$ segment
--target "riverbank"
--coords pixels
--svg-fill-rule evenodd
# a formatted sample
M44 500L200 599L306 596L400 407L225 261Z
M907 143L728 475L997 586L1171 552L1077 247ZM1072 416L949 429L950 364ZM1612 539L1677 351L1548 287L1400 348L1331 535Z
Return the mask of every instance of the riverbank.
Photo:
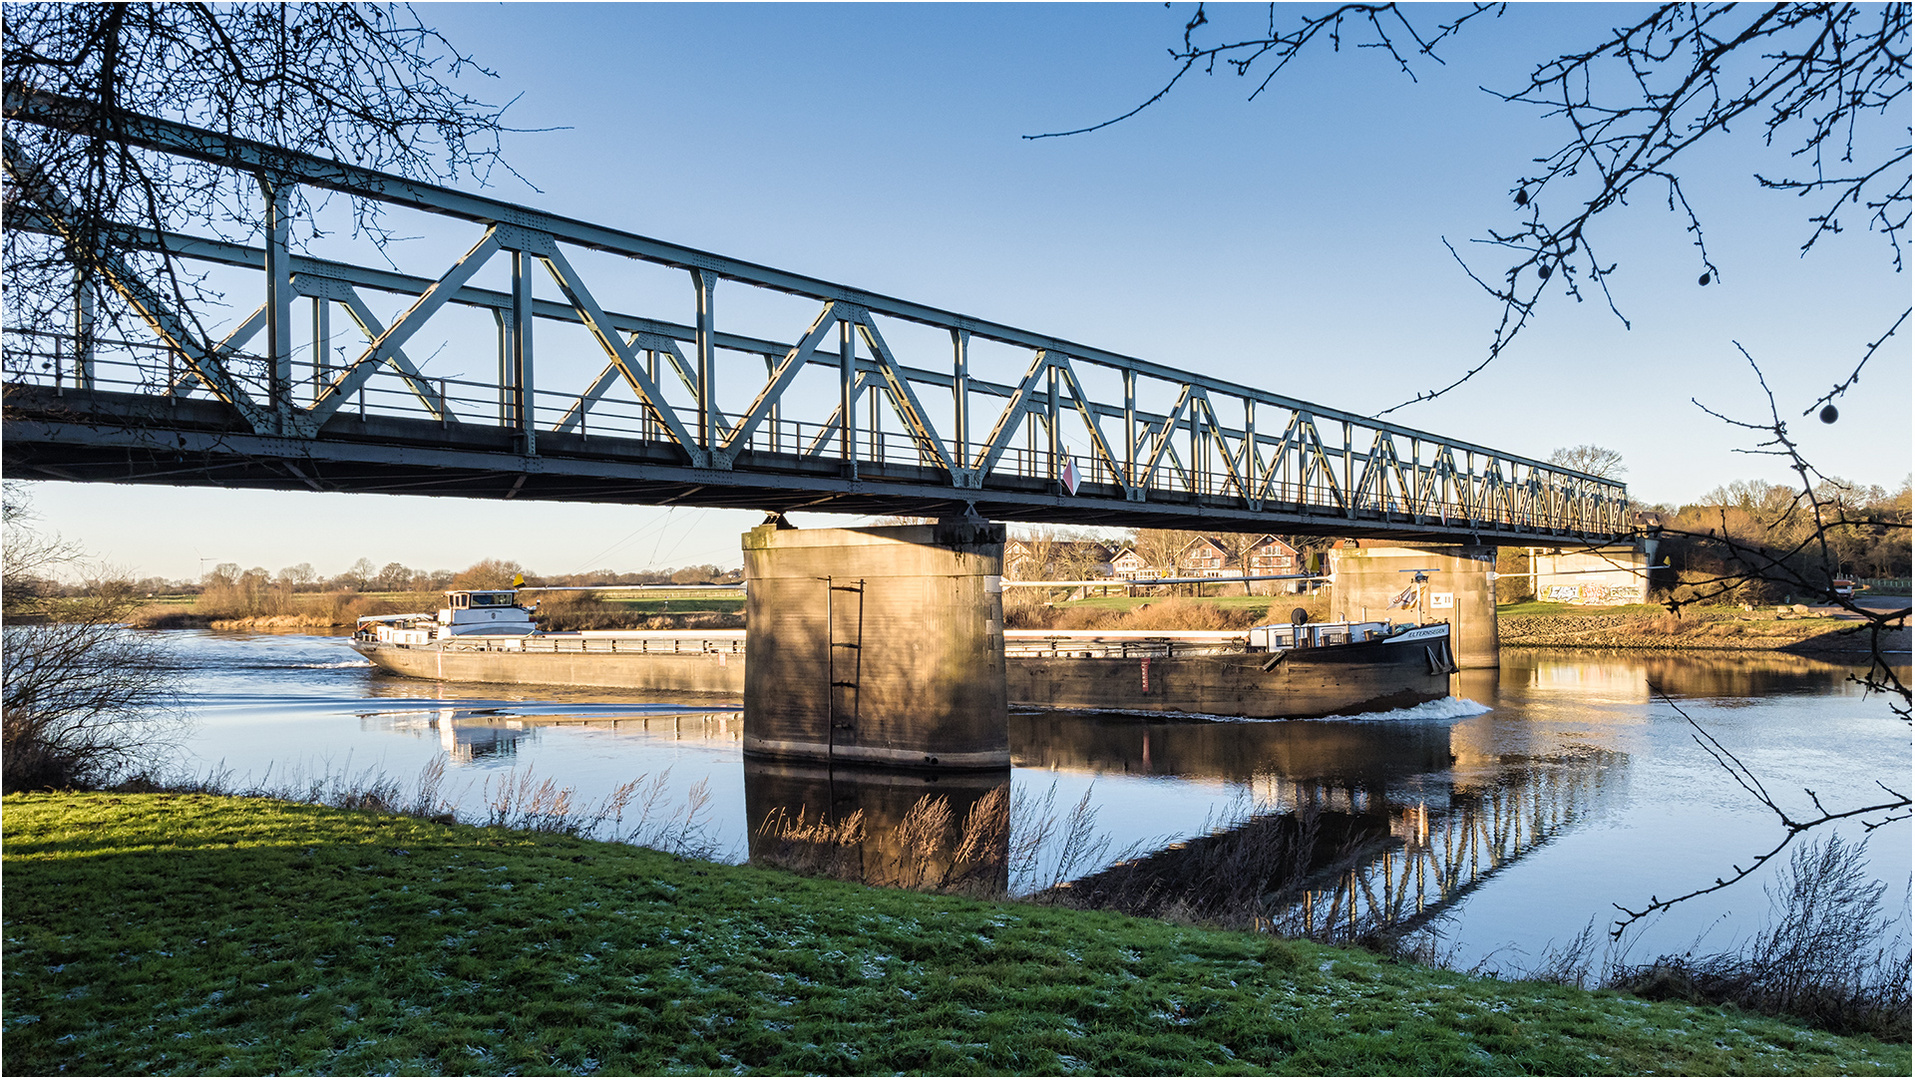
M1734 650L1776 650L1813 655L1866 654L1871 649L1865 623L1860 617L1819 612L1814 609L1687 609L1679 616L1652 605L1602 609L1530 604L1498 612L1498 638L1502 646L1627 649ZM1908 653L1911 644L1907 627L1890 632L1886 643L1891 652Z
M768 870L693 861L623 845L253 799L190 795L39 794L5 799L5 1066L10 1073L426 1073L755 1071L773 1073L1228 1073L1546 1074L1697 1073L1909 1074L1910 1047L1824 1033L1731 1010L1479 978L1387 961L1366 953L1106 914L873 889Z

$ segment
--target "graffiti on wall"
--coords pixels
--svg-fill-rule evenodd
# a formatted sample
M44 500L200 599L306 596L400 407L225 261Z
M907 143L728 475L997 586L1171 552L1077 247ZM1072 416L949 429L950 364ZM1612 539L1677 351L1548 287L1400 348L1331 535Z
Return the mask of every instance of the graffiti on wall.
M1552 602L1587 605L1619 605L1644 603L1646 598L1643 586L1638 584L1581 584L1577 585L1552 585L1547 587L1546 599Z

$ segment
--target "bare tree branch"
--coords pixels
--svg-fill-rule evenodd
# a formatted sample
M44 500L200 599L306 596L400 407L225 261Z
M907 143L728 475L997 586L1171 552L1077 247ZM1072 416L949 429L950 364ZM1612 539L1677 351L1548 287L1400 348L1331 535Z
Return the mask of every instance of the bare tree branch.
M1534 159L1539 171L1518 178L1510 193L1523 218L1512 228L1492 228L1474 242L1504 251L1509 260L1500 273L1480 273L1444 241L1465 271L1501 308L1482 359L1454 380L1384 410L1378 416L1441 396L1468 381L1497 359L1529 323L1551 284L1579 303L1596 292L1626 328L1629 324L1608 285L1618 265L1597 255L1597 223L1640 190L1655 191L1681 220L1695 250L1699 287L1718 281L1723 272L1709 255L1702 218L1690 201L1681 175L1697 148L1752 126L1766 145L1786 144L1800 175L1755 177L1763 188L1831 198L1810 220L1802 252L1843 229L1842 214L1859 207L1868 229L1884 235L1899 273L1910 210L1908 122L1910 9L1905 3L1873 6L1837 3L1752 6L1668 3L1655 7L1582 50L1567 52L1535 65L1524 85L1492 95L1568 123L1565 141ZM1479 4L1426 34L1398 4L1347 4L1300 16L1282 29L1273 3L1262 32L1206 46L1195 37L1211 21L1200 4L1172 55L1177 72L1147 101L1110 121L1044 136L1082 134L1122 121L1161 101L1192 69L1214 74L1220 62L1239 76L1258 76L1253 99L1312 47L1341 52L1346 32L1358 33L1354 47L1384 50L1411 79L1418 56L1442 63L1435 48L1448 38L1505 13L1503 5Z
M1814 791L1804 789L1816 811L1816 815L1797 818L1779 806L1744 762L1692 718L1658 686L1650 685L1655 694L1691 726L1693 739L1756 800L1776 815L1784 831L1783 839L1772 848L1753 857L1746 865L1732 863L1731 875L1716 878L1713 883L1665 900L1652 895L1648 903L1635 909L1621 904L1612 905L1623 914L1610 928L1611 939L1619 938L1631 925L1652 914L1671 909L1679 903L1724 889L1750 876L1786 848L1802 833L1839 821L1881 814L1875 821L1863 823L1870 831L1890 822L1908 817L1911 804L1910 796L1895 791L1878 782L1877 786L1891 797L1890 801L1839 811L1826 811Z

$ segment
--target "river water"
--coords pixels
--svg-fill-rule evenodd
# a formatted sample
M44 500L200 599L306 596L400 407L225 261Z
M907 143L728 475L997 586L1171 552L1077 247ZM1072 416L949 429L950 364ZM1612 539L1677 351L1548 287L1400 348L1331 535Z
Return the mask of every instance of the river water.
M1753 772L1789 811L1809 814L1808 787L1832 810L1881 801L1877 780L1904 792L1912 774L1910 728L1849 680L1851 666L1777 654L1640 655L1610 652L1505 650L1501 670L1456 676L1452 698L1397 714L1287 722L1164 721L1111 715L1014 713L1011 724L1013 817L1046 800L1058 816L1082 801L1093 833L1108 845L1074 857L1054 841L1024 883L1094 871L1127 850L1137 856L1252 818L1305 811L1368 824L1386 854L1363 859L1310 895L1316 921L1352 911L1426 926L1450 964L1520 972L1588 926L1606 930L1617 910L1703 886L1781 839L1778 823L1700 745L1683 711ZM660 783L654 821L692 812L691 831L722 858L744 861L766 817L857 806L882 826L926 792L948 795L958 813L1005 777L848 776L745 762L740 751L741 715L733 702L634 699L628 691L426 683L376 672L334 636L163 631L190 671L185 703L194 721L177 761L195 773L224 772L229 785L280 788L382 775L408 785L436 758L447 763L442 791L471 819L507 784L548 777L588 804L634 778ZM1632 957L1732 947L1766 922L1768 870L1639 925L1628 939ZM1869 870L1884 882L1907 934L1911 833L1906 819L1867 833Z

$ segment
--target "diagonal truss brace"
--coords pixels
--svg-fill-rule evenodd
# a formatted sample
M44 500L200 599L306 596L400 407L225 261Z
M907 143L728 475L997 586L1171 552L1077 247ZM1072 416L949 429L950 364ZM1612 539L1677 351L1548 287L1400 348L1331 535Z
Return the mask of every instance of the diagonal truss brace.
M279 425L271 411L252 399L230 374L218 349L202 342L159 293L146 284L119 255L88 241L77 226L77 210L12 138L4 138L4 168L16 185L32 199L75 258L87 262L136 310L158 336L182 356L187 366L215 395L238 411L255 433L275 433Z

